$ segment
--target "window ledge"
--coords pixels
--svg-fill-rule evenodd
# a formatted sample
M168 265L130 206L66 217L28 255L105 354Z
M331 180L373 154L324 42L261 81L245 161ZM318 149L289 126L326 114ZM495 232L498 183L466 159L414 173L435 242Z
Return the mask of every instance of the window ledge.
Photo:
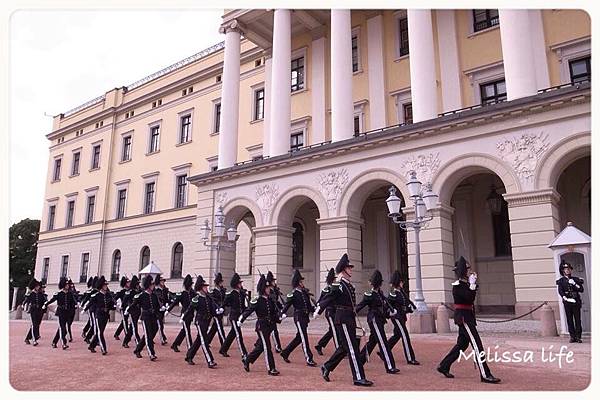
M60 177L59 179L54 179L50 182L52 183L56 183L61 181Z
M501 24L497 24L497 25L474 32L471 33L467 35L467 38L470 39L476 36L484 33L489 32L496 29L499 29L500 25Z
M178 147L186 145L192 143L192 140L191 139L185 142L178 143L174 146L177 147Z
M89 172L97 171L100 170L100 167L95 167L97 168L91 168L90 167Z
M210 136L218 136L219 134L219 132L213 132L208 135Z
M356 75L361 74L365 71L361 68L360 67L357 71L353 71L353 75Z
M408 54L406 54L398 57L394 59L394 62L399 62L405 59L408 59L410 55L410 53Z
M119 161L118 165L119 164L124 164L132 161L132 159L126 159L128 160L123 160Z
M253 124L259 123L264 121L264 118L262 118L258 119L252 120L248 123Z
M306 86L304 88L291 92L291 94L292 96L297 94L307 92L308 90Z
M69 178L72 178L76 177L80 175L81 174L77 173L75 174L69 175Z
M160 150L155 150L157 151L147 153L144 155L149 156L150 156L160 153Z

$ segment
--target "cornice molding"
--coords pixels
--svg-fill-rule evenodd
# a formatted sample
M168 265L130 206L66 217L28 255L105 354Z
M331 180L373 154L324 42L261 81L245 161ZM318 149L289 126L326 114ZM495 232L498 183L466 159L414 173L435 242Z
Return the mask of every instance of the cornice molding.
M507 201L509 207L516 207L551 203L556 205L560 202L561 196L555 189L551 188L511 194L503 194L504 199Z

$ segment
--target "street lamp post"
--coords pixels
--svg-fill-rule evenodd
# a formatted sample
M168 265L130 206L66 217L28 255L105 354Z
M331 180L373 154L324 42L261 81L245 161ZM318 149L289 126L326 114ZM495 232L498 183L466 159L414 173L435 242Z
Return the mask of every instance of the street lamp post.
M236 242L239 237L237 234L237 228L232 220L230 224L230 228L226 229L225 220L225 216L223 212L222 206L219 206L215 215L215 225L214 234L210 235L212 229L210 228L208 219L205 220L204 224L201 228L202 234L203 245L212 250L216 250L216 273L220 272L220 252L222 249L226 251L234 251Z
M429 312L423 293L421 270L420 247L420 231L433 217L429 212L436 206L438 197L432 190L430 184L424 185L424 191L421 183L417 178L415 171L411 171L411 176L407 186L410 198L414 204L414 218L410 220L400 220L400 214L401 200L396 194L396 188L392 186L389 190L390 194L386 202L388 207L389 215L393 222L399 225L401 229L407 231L413 228L415 236L415 282L416 286L415 303L418 312L425 313Z

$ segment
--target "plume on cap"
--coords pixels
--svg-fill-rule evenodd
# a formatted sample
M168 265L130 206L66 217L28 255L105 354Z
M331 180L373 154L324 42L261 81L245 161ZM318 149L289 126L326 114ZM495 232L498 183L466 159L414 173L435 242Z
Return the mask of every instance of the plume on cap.
M377 268L372 274L369 280L374 288L380 288L383 281L383 278L381 273Z
M223 282L223 278L221 272L219 272L215 274L214 282L216 286L222 283Z
M127 283L129 280L126 276L122 276L124 277L121 277L120 283L120 287L123 288L124 288Z
M97 286L98 276L94 276L92 282L92 288L96 288Z
M106 284L107 284L106 280L104 276L102 276L97 280L96 284L96 288L99 289L100 289Z
M401 271L395 270L392 275L390 281L391 285L394 287L399 287L401 280L402 282L402 278L400 272Z
M568 262L564 261L561 261L559 268L559 272L561 276L564 276L564 269L568 268L573 269L572 265Z
M87 287L90 288L93 286L93 277L90 276L87 282Z
M236 288L237 285L241 282L242 282L240 275L238 273L234 273L234 274L231 279L230 284L231 288Z
M271 271L268 271L266 277L266 281L270 283L271 283L277 279Z
M139 286L139 279L137 275L133 275L131 279L130 288L135 289Z
M344 253L343 255L336 266L335 271L336 273L340 273L341 272L347 267L353 268L353 266L354 265L350 264L349 259L347 253Z
M194 290L196 291L200 291L203 286L209 286L209 285L204 279L201 275L198 275L194 286Z
M462 255L455 263L453 270L454 271L457 278L463 278L467 273L467 262L466 260Z
M142 286L144 290L148 289L154 282L153 276L148 274L148 275L145 276L142 282Z
M328 272L326 279L326 283L327 285L331 285L334 282L335 278L336 277L334 268L331 268Z
M34 290L36 286L40 286L42 284L34 278L31 278L33 279L29 282L28 287L30 290Z
M185 289L187 289L191 288L193 284L193 280L190 274L187 274L184 279L183 281L183 285Z
M267 286L267 283L266 278L264 274L260 274L260 277L257 283L257 293L260 295L264 294Z
M295 269L293 273L291 283L294 288L298 287L300 283L300 281L304 279L304 277L303 277L298 269Z
M65 277L61 277L58 284L58 288L61 290L67 286L67 278Z

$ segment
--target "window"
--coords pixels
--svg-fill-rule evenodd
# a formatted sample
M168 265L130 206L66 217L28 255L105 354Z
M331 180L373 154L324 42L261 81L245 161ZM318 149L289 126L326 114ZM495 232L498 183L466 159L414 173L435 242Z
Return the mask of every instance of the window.
M355 115L353 120L354 122L354 135L357 136L360 132L360 117L359 115Z
M150 128L150 133L149 154L156 152L159 150L160 125L155 125Z
M150 262L150 250L148 246L144 246L141 250L140 255L140 264L139 268L140 270L147 266Z
M49 257L45 257L43 260L43 265L41 281L47 281L49 270L50 263L50 259Z
M300 131L298 132L293 132L291 135L290 150L292 151L296 151L303 147L304 145L304 131Z
M292 248L293 268L298 269L303 268L303 244L304 234L302 225L298 222L294 222L292 226L294 230L292 237Z
M56 212L56 205L51 205L50 207L49 205L48 215L48 219L47 230L53 230L54 228L54 224Z
M222 78L222 77L221 75L217 75L216 77L216 81L217 83L221 82Z
M134 116L134 110L132 110L128 111L125 115L125 119L126 119L130 118Z
M82 253L81 260L81 264L80 277L79 282L82 283L86 283L88 274L89 263L90 257L89 253Z
M359 58L358 39L358 35L353 35L352 38L352 71L354 72L358 72L359 68Z
M408 19L405 17L398 20L399 26L399 56L409 55L408 23Z
M473 31L475 32L483 30L499 24L499 17L497 9L473 9Z
M54 170L53 177L53 181L59 181L60 179L61 169L62 159L60 158L54 160Z
M95 201L95 195L93 195L87 198L86 220L86 224L88 224L92 223L94 219Z
M262 64L262 59L259 59L255 60L255 67L260 67Z
M181 117L180 118L180 129L179 142L180 144L189 142L191 138L191 114L188 114Z
M97 129L103 126L103 121L100 121L95 124L95 128Z
M406 103L402 105L403 111L404 122L405 124L409 124L413 123L412 103Z
M131 160L132 139L132 135L128 135L123 137L122 154L121 160L122 162Z
M193 91L193 86L190 87L185 89L183 89L182 94L182 96L185 96L192 93Z
M172 260L171 273L171 279L178 279L182 277L183 257L183 245L178 241L173 248Z
M101 146L102 145L98 144L93 146L92 155L92 164L91 168L92 170L97 169L100 167L100 156Z
M72 169L71 174L72 176L79 175L80 165L80 152L74 152L73 155Z
M214 108L214 120L213 133L218 133L220 130L221 107L221 105L220 101L219 103L215 103Z
M496 81L492 82L483 84L480 85L481 97L481 105L491 104L503 101L507 99L505 80L503 79Z
M118 191L118 192L117 217L115 218L120 219L125 217L126 199L127 193L127 189L122 189Z
M259 120L264 118L264 109L265 93L264 88L262 88L255 91L254 92L254 113L253 120Z
M214 172L218 170L218 166L212 166L211 168L211 172Z
M186 206L187 179L187 174L185 174L176 176L176 203L175 208L181 208Z
M158 107L162 105L162 99L158 99L160 100L157 100L153 102L152 103L152 108L154 108Z
M113 281L118 281L119 279L119 275L121 259L121 254L120 250L117 249L113 254L111 276L110 280Z
M512 252L509 222L508 205L506 201L502 198L502 205L500 213L497 215L492 214L492 219L494 235L495 255L497 257L506 256L510 256Z
M150 182L146 184L145 192L145 196L144 213L147 214L152 213L154 210L154 204L155 186L155 182Z
M67 255L63 255L62 258L61 268L61 272L60 277L66 277L68 274L69 260L69 256Z
M294 92L300 90L304 88L304 57L300 57L291 61L291 91Z
M76 201L72 200L67 202L67 210L66 227L71 227L73 224L75 202Z
M590 60L592 59L588 56L580 59L569 61L570 82L575 83L591 81L591 65Z

